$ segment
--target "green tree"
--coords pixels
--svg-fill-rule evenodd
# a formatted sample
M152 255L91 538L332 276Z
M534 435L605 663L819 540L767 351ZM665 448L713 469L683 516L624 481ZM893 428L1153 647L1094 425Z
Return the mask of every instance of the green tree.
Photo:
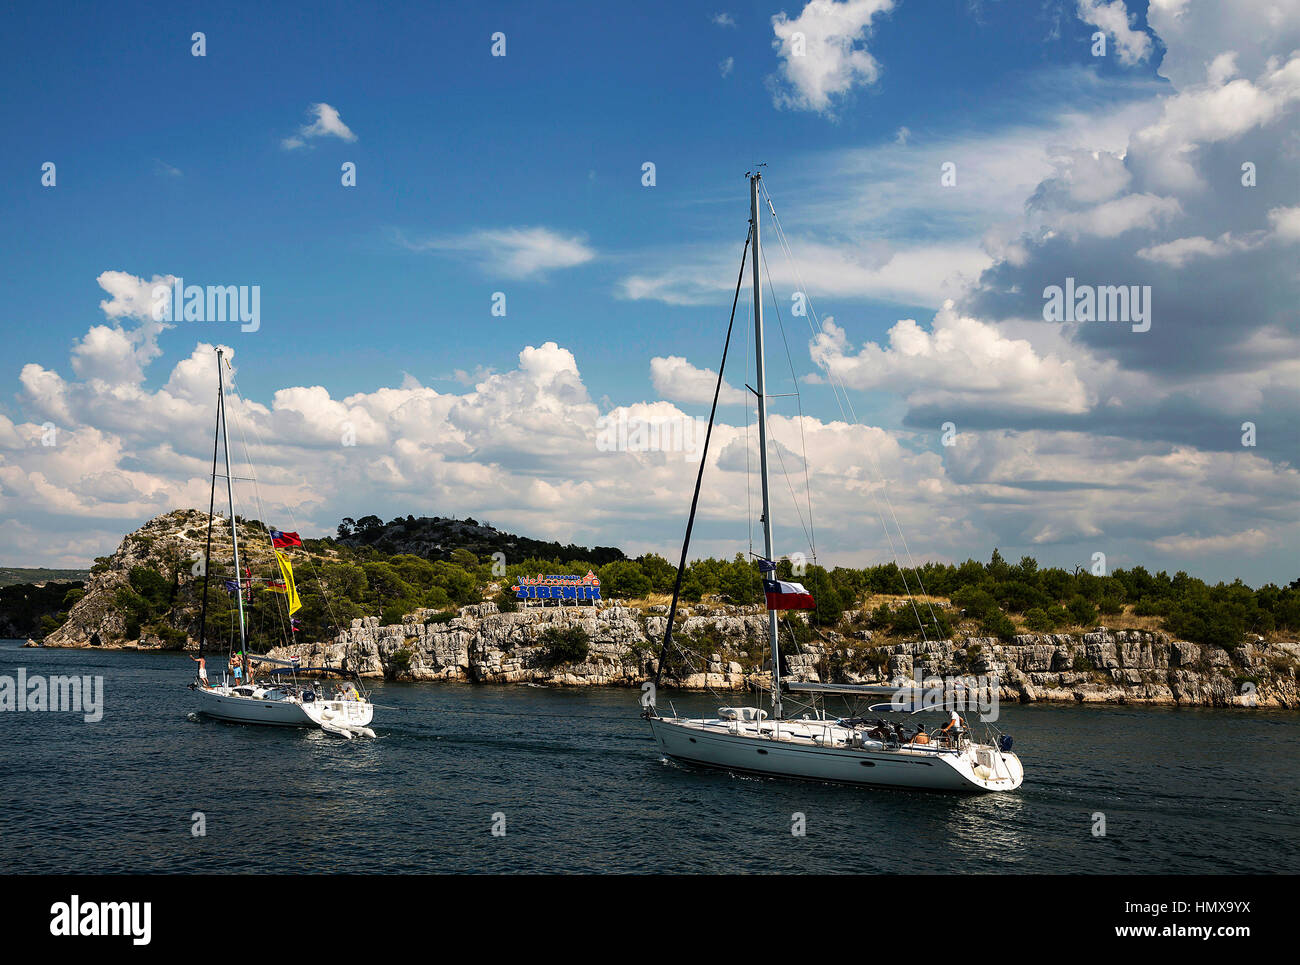
M817 623L824 627L832 628L838 624L846 607L839 591L825 569L818 565L809 566L800 581L813 597L815 607L813 613Z
M653 593L671 593L676 577L677 568L660 555L651 553L643 555L636 560L642 571L650 581Z
M600 568L599 575L601 582L602 596L609 598L637 599L646 597L652 591L652 584L637 562L630 560L622 560L609 563Z
M741 605L755 603L763 598L761 577L757 567L738 553L732 562L726 565L720 576L719 591L730 603Z

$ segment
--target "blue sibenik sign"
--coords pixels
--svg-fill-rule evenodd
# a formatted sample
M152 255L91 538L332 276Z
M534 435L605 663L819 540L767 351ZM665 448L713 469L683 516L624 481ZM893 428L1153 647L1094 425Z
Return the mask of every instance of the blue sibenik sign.
M520 578L518 585L511 587L519 600L550 600L580 602L594 602L600 600L600 581L590 570L584 578L574 575L540 575L535 579L526 577Z

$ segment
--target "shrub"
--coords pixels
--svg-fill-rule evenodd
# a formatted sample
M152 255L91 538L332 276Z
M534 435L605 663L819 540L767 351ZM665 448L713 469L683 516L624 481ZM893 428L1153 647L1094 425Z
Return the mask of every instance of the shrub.
M1102 596L1098 603L1098 609L1101 614L1112 616L1117 615L1123 612L1124 606L1123 600L1120 596L1108 593Z
M889 651L883 648L875 647L867 647L862 655L863 661L867 666L879 671L882 670L887 666L890 655Z
M170 600L173 587L172 583L160 573L147 567L136 566L131 569L128 580L132 589L144 599L153 611L166 607Z
M1025 626L1029 629L1038 632L1047 632L1054 628L1053 620L1049 617L1046 611L1040 608L1033 608L1025 612L1024 617Z
M892 625L892 614L888 605L882 602L870 615L867 621L869 629L886 631L890 629Z
M547 627L539 637L539 642L545 649L545 659L549 666L580 662L586 658L589 651L589 635L579 624L563 628Z
M907 603L890 612L888 626L889 634L895 636L925 636L932 639L945 639L952 636L951 624L946 614L941 610L935 609L931 615L931 607L923 603Z
M182 649L187 641L187 634L182 630L176 628L166 623L160 623L155 627L154 631L167 649Z
M987 635L994 636L1004 641L1010 640L1016 633L1016 628L1010 619L999 610L996 609L985 614L981 621L981 632Z
M1046 608L1045 613L1050 625L1049 629L1056 629L1061 627L1068 626L1071 622L1072 618L1068 610L1059 604L1056 604Z
M818 637L813 627L811 619L807 621L796 616L787 615L781 622L779 633L779 641L781 648L781 652L796 655L800 652L795 645L810 642Z
M693 569L687 571L683 578L680 594L680 599L689 602L699 602L706 589Z
M1086 599L1081 595L1075 595L1067 605L1067 610L1075 624L1082 627L1091 627L1097 619L1097 609Z
M147 600L128 586L117 587L114 598L115 605L122 613L125 624L124 630L126 639L134 639L139 637L143 623L150 618L151 612L150 606Z
M995 612L1000 612L995 598L987 590L977 587L964 587L952 596L953 604L961 608L966 617L983 621L988 614Z
M1137 616L1162 616L1166 614L1167 608L1165 601L1147 598L1148 599L1142 599L1135 603L1133 607L1133 613Z

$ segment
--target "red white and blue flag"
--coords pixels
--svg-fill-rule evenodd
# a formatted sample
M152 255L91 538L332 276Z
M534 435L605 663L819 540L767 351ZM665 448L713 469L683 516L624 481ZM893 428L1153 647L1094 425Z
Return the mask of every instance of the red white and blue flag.
M813 597L802 584L771 579L764 579L764 588L768 610L784 610L813 609L815 605Z
M283 532L271 528L270 533L273 547L277 548L302 547L302 542L299 536L296 532Z

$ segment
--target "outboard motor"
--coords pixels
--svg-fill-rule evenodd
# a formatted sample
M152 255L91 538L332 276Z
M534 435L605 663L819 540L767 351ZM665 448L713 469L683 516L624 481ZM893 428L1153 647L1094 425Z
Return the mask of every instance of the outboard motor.
M1013 740L1011 736L1006 734L1004 734L999 737L999 749L1004 753L1010 753L1013 745Z

